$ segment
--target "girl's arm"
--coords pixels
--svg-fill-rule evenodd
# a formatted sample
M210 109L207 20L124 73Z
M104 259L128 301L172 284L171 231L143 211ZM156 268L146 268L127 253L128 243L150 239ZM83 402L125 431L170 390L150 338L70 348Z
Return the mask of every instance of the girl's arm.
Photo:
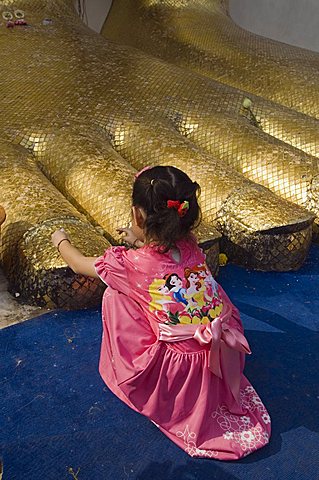
M77 248L72 245L68 236L64 230L56 230L52 235L52 242L54 246L58 249L62 257L71 269L76 273L88 276L95 278L98 278L94 265L98 257L87 257L82 254Z
M64 260L72 270L76 273L88 276L95 278L99 278L95 269L95 263L98 257L85 257L77 248L73 246L66 232L63 229L55 231L52 235L52 243L58 250ZM125 234L123 240L138 248L143 246L144 242L139 239L133 232L131 228L120 228L118 231Z

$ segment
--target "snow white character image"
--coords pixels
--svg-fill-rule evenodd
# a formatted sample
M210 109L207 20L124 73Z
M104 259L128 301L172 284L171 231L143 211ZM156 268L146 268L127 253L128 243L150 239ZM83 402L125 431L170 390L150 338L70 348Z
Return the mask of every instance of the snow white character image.
M183 284L182 279L175 273L173 273L169 275L164 277L165 281L165 286L167 286L170 292L173 293L173 297L177 302L182 303L187 307L188 303L184 296L186 292L185 288L183 288Z

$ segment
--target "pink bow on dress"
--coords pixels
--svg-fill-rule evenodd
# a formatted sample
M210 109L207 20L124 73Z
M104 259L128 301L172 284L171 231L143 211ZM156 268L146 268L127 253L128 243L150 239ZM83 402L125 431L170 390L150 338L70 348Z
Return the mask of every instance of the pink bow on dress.
M193 325L173 326L162 323L159 324L159 340L167 342L176 342L193 338L197 340L200 345L203 345L211 343L211 347L209 357L209 369L219 378L224 378L237 401L238 400L241 374L241 370L240 354L250 354L251 352L249 345L244 335L238 330L230 326L227 322L231 314L231 307L225 305L222 315L215 318L209 325Z

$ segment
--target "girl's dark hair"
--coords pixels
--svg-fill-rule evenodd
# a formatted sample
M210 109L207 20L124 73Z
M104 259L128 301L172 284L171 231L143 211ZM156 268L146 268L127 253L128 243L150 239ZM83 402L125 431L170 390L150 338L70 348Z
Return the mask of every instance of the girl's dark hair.
M144 225L144 230L147 241L153 241L161 247L161 251L166 252L180 239L188 235L193 228L197 227L201 219L201 213L197 198L200 192L200 188L198 184L190 179L183 171L171 166L157 166L143 171L139 174L134 183L132 196L133 206L141 207L146 213L146 219ZM168 208L167 203L168 200L189 201L189 208L184 216L180 217L176 208Z

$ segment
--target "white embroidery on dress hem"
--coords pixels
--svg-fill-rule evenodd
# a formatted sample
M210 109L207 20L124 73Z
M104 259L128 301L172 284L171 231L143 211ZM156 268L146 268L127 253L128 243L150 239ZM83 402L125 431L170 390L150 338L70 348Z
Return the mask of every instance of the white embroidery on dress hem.
M264 431L263 427L259 423L255 426L251 421L251 417L247 415L237 415L229 413L227 406L222 404L211 414L212 418L216 419L218 424L222 430L224 430L223 438L230 441L232 446L238 445L243 452L244 456L265 445L269 442L269 437L268 433ZM257 410L261 415L261 418L264 424L270 424L270 417L258 395L252 386L247 386L245 389L240 391L240 403L242 408L249 412L253 412Z
M268 413L264 413L262 416L262 419L265 424L267 424L271 422L271 421L270 417Z
M211 450L206 450L197 448L196 443L196 436L195 432L191 432L188 425L186 425L184 432L180 431L179 430L176 434L177 437L183 438L184 442L186 446L185 450L190 456L195 457L193 456L198 456L210 458L215 458L218 456L218 452Z

